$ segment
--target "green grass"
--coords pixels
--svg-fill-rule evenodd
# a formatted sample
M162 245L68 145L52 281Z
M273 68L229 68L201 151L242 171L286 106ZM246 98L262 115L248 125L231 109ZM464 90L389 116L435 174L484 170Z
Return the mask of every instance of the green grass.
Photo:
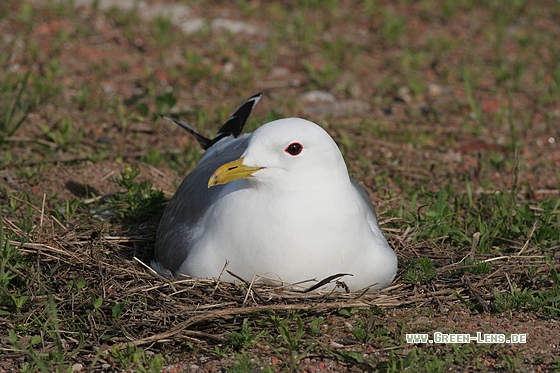
M434 239L440 238L457 247L471 247L473 233L479 232L481 237L477 247L478 252L487 254L495 252L494 247L505 240L517 240L523 237L531 239L530 243L543 249L558 244L560 235L559 218L560 199L554 198L542 201L535 206L525 203L518 204L515 198L509 193L500 192L483 194L477 199L473 198L470 187L465 195L458 195L454 190L442 189L435 193L428 193L420 198L417 194L413 196L407 206L399 211L398 216L409 222L410 226L418 230L417 239L427 238ZM529 238L533 225L537 227ZM512 252L507 248L504 252Z
M544 290L528 288L520 288L515 286L508 291L500 293L495 288L494 295L493 310L497 312L527 310L538 312L546 316L557 317L560 315L560 278L554 264L549 255L546 258L550 265L550 272L540 276L540 281Z
M31 70L29 70L20 81L13 82L7 75L0 84L0 94L5 95L3 102L3 106L0 106L0 115L3 115L0 119L0 134L2 138L16 134L22 125L31 109L29 100L25 100L24 93L26 92L28 81L31 75Z
M557 250L560 243L560 210L557 135L560 88L560 48L555 47L560 32L555 22L560 10L553 2L448 0L343 2L312 0L294 4L244 1L222 5L219 16L246 21L261 30L257 35L222 33L209 26L218 13L214 5L188 4L209 24L196 34L184 35L165 16L146 21L134 10L111 9L83 12L65 1L60 4L22 4L9 0L0 6L0 26L7 36L0 44L0 150L0 317L1 346L18 371L71 371L74 362L86 363L83 370L98 370L107 361L114 370L157 372L168 364L197 362L200 355L219 361L225 371L300 371L314 359L329 358L343 367L374 371L526 371L530 360L547 371L560 368L560 361L499 345L407 345L403 337L420 314L435 320L434 325L449 325L439 314L441 307L474 317L484 313L492 320L528 315L539 322L560 317ZM301 116L323 125L338 143L352 174L372 195L382 223L399 255L398 288L416 301L396 307L350 308L321 312L272 312L205 321L162 343L135 346L125 342L168 330L191 313L168 305L186 306L190 298L168 289L164 282L149 282L137 274L125 277L138 260L149 263L157 221L165 205L162 189L172 191L199 160L202 153L191 138L156 115L176 115L211 137L246 95L281 82L281 88L265 88L265 97L246 126L249 132L266 122L288 116ZM310 115L298 94L315 89L328 91L340 100L355 99L371 104L372 110L357 117L343 113L333 119ZM199 289L200 304L231 301L217 289L212 292ZM65 188L69 181L85 186L85 195L75 196ZM342 335L356 343L340 348L330 343ZM412 101L403 103L398 92L406 88ZM284 77L269 76L278 67L289 72ZM103 210L113 214L110 220L97 219ZM442 89L438 96L428 89L433 83ZM96 193L108 195L91 202Z

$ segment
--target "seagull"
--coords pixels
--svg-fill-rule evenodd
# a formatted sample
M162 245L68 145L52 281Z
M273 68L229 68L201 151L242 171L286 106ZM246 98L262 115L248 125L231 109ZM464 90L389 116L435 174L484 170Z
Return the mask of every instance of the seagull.
M265 124L250 134L240 134L248 117L262 94L257 94L246 101L226 122L211 141L185 122L169 119L193 134L206 152L195 169L187 175L167 206L158 227L152 268L165 277L219 278L225 281L240 279L292 284L311 279L322 289L333 289L350 291L382 289L390 285L397 273L397 256L387 242L379 225L375 209L366 191L350 176L339 148L330 135L317 124L298 118L279 119ZM322 280L335 278L325 284Z

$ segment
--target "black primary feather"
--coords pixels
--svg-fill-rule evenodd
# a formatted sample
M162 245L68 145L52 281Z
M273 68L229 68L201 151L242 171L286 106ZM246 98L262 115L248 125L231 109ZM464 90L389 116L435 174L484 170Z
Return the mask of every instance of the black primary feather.
M253 109L262 97L262 93L258 93L245 101L230 117L220 129L217 134L205 150L207 149L220 140L225 137L232 135L236 138L241 134L242 130L248 119Z
M224 124L213 139L210 139L202 135L187 123L182 121L167 117L163 117L179 126L195 136L196 139L204 150L208 150L213 145L222 139L231 135L236 138L240 135L245 124L253 109L262 97L262 93L258 93L245 101Z

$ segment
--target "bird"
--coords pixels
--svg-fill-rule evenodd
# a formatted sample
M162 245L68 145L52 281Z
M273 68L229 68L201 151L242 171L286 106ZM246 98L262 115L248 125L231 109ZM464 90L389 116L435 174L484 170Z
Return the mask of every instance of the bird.
M211 141L185 122L167 118L193 134L205 152L196 168L186 176L166 207L157 230L152 268L165 277L219 278L223 281L254 280L271 283L292 284L308 280L321 289L347 291L377 290L390 286L397 272L397 256L388 243L379 225L375 208L366 191L350 176L341 152L333 138L317 124L301 118L283 118L264 124L250 134L241 134L243 127L262 94L257 94L248 99L226 122Z

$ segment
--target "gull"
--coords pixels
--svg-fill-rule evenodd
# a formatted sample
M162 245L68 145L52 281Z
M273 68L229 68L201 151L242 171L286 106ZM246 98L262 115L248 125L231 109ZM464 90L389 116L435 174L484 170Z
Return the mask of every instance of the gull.
M263 281L293 284L313 278L321 289L342 289L349 291L381 289L390 285L397 273L397 256L387 242L379 225L375 209L366 191L350 176L339 148L330 135L317 124L298 118L279 119L265 124L250 134L241 134L242 129L253 108L261 97L259 93L247 100L226 122L212 140L201 135L188 124L174 119L170 120L192 133L206 151L196 168L186 176L166 208L158 228L152 267L159 273L165 276L204 278L219 278L225 281L234 281L235 277L247 280L259 278ZM336 282L325 284L322 279L337 278Z

